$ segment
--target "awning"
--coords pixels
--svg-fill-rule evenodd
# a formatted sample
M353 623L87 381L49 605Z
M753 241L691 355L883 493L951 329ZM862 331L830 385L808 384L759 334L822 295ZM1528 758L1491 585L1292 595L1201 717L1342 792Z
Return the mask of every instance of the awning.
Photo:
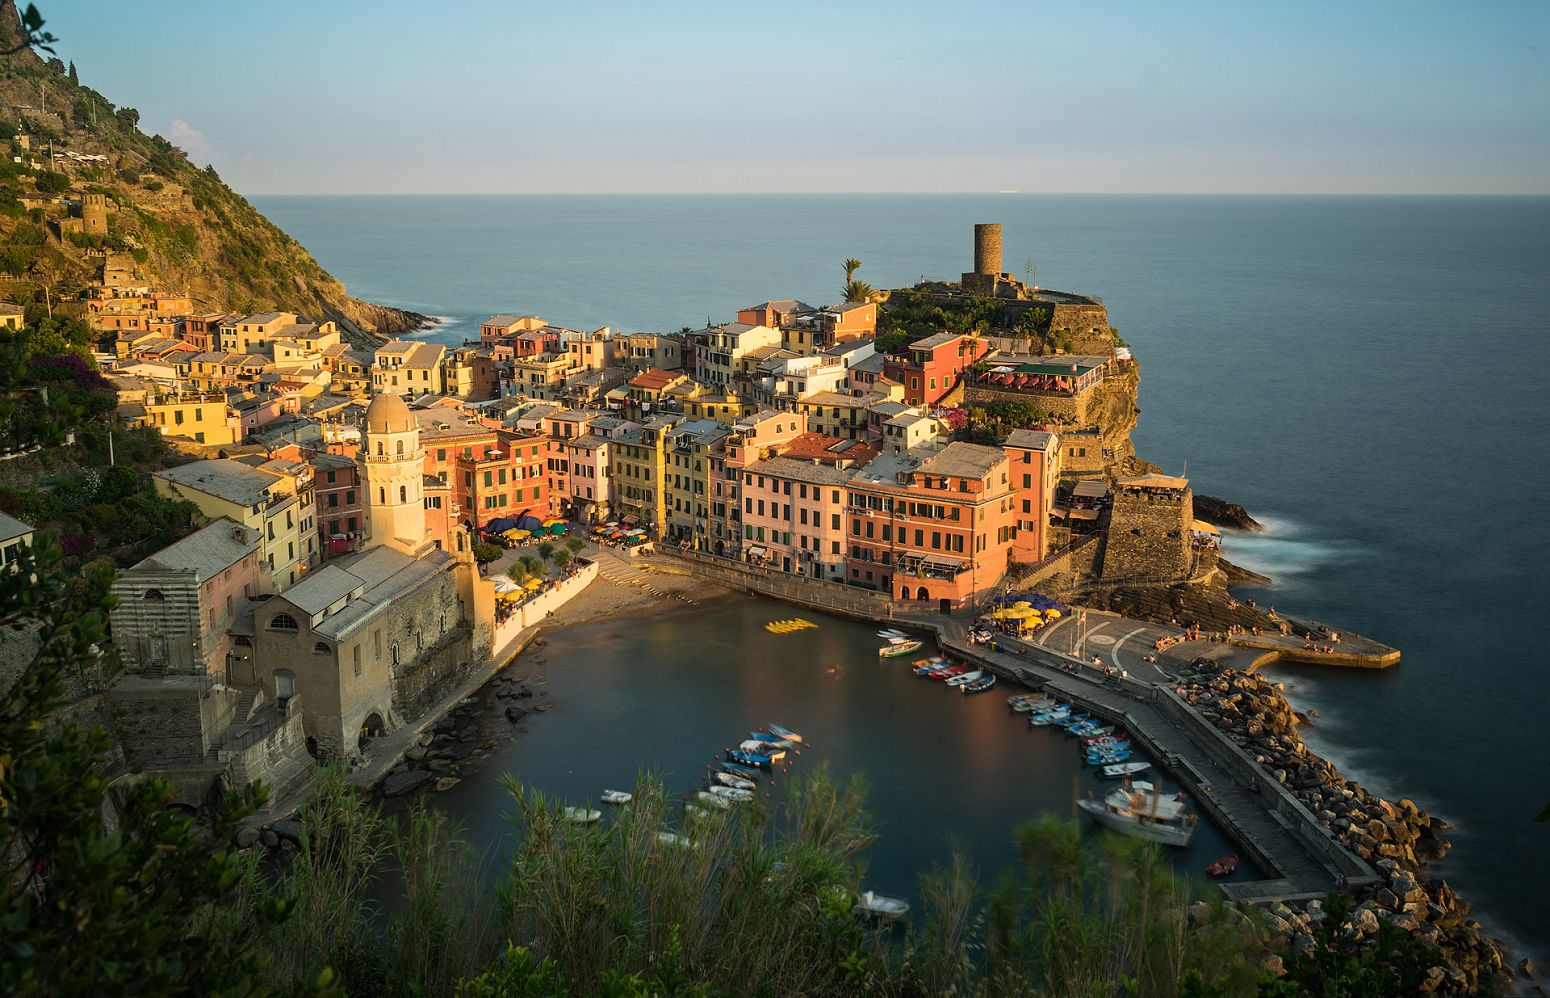
M747 554L752 557L761 557L767 554L767 548L761 545L754 545L747 550Z
M1220 535L1220 530L1211 524L1199 519L1193 519L1191 526L1191 530L1198 533L1203 533L1213 535Z
M1079 498L1101 498L1107 495L1109 490L1107 482L1100 480L1084 480L1076 483L1072 495Z
M1070 511L1070 518L1078 520L1097 520L1100 515L1099 511L1090 509L1081 508L1077 508Z

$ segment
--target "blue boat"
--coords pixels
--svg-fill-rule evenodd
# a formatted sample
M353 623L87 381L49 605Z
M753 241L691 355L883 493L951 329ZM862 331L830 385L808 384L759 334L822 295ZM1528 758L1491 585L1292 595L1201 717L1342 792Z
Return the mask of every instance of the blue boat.
M721 765L722 770L735 775L744 777L756 781L760 779L762 774L759 769L752 767L742 765L732 762L726 762Z
M763 769L770 769L772 764L769 756L758 753L748 752L735 749L727 749L726 756L729 760L747 766Z
M769 731L756 730L750 733L750 738L765 743L773 748L780 749L791 749L795 747L795 743L788 739L783 738Z
M1108 765L1122 763L1129 760L1132 754L1127 748L1116 752L1095 754L1089 754L1086 758L1087 764L1095 766L1102 765Z
M1060 723L1068 730L1091 719L1091 713L1085 713L1070 715Z

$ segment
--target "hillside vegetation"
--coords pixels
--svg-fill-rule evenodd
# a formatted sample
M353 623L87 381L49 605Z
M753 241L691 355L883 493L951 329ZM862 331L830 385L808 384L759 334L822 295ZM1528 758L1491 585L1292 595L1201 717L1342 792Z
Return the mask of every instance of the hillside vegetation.
M0 220L0 295L22 303L38 300L51 304L73 300L86 285L99 281L105 264L131 271L143 283L192 295L198 308L247 312L277 308L338 321L351 339L360 345L419 326L425 317L355 299L300 246L222 181L213 167L200 168L166 138L139 130L139 113L80 83L76 66L26 50L0 59ZM89 192L107 197L109 226L105 235L63 230L57 223L76 213L60 199L78 201ZM11 48L21 36L14 0L0 0L0 49ZM68 152L107 160L86 162L62 157Z

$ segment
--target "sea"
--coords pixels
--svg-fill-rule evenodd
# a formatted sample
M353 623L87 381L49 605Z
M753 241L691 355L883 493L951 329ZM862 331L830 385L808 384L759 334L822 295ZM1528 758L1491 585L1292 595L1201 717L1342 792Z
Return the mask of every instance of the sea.
M1002 223L1005 269L1045 287L1099 296L1142 366L1137 452L1206 493L1242 503L1267 529L1225 538L1227 557L1273 578L1274 588L1252 595L1287 612L1372 636L1403 649L1402 663L1386 672L1284 667L1271 671L1298 708L1318 712L1306 740L1382 796L1410 799L1453 824L1453 853L1439 868L1494 933L1545 965L1544 905L1550 894L1550 823L1534 819L1550 802L1550 606L1546 394L1550 360L1550 197L826 195L324 196L251 199L360 297L438 317L439 326L418 335L447 344L477 337L477 322L495 312L532 313L569 328L670 331L733 319L738 306L785 297L822 305L838 300L846 258L864 261L857 277L880 289L958 275L971 266L973 223ZM918 810L950 837L956 817L930 808L923 792Z

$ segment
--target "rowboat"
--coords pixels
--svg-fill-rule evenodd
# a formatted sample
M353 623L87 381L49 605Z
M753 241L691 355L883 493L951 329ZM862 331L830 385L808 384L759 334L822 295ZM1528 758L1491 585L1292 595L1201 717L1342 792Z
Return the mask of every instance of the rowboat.
M568 822L578 824L592 823L600 820L602 814L601 810L569 806L561 809L561 818Z
M711 786L708 792L723 800L735 803L751 801L753 794L750 790L725 786Z
M1100 824L1125 834L1173 846L1186 847L1192 842L1196 825L1195 815L1188 810L1178 795L1167 799L1149 783L1138 782L1112 791L1100 801L1090 799L1077 801L1077 806Z
M684 848L692 847L693 843L689 837L681 834L667 831L661 831L656 834L657 840L663 844Z
M782 738L799 744L803 742L803 738L801 734L790 729L774 724L769 724L765 727L772 733Z
M795 743L788 739L782 738L769 731L758 730L750 732L749 739L758 740L764 744L783 749L790 749L795 747Z
M966 694L979 693L990 689L995 685L997 677L993 674L988 674L980 679L963 685L960 689L960 692Z
M1064 713L1058 712L1035 712L1029 716L1029 726L1049 726L1061 723L1069 713L1068 711Z
M1061 722L1063 728L1068 730L1085 722L1090 719L1091 715L1087 713L1081 713L1079 714L1070 715Z
M1106 726L1094 729L1084 735L1080 736L1080 742L1084 745L1091 744L1102 740L1106 738L1115 737L1121 738L1125 737L1123 733L1115 736L1116 728L1112 726Z
M735 749L728 749L725 754L730 761L746 766L762 769L771 769L771 761L769 757L762 754L746 752Z
M695 798L704 804L720 810L726 810L730 808L730 802L718 796L707 791L702 790L695 793Z
M911 905L904 899L878 895L869 890L860 895L857 899L854 909L858 915L865 915L892 920L900 918L909 912Z
M1220 877L1229 875L1235 871L1240 858L1235 854L1228 855L1221 857L1207 865L1206 871L1209 876Z
M953 667L949 663L943 662L934 662L924 665L915 667L913 671L918 675L925 676L930 676L942 671Z
M614 790L604 790L601 795L601 802L613 805L621 805L630 803L633 798L632 794L626 792Z
M965 672L949 678L945 681L947 686L962 686L982 678L986 673L982 670L972 670L974 671Z
M945 669L934 671L928 674L930 678L944 681L963 674L968 671L968 667L963 665L951 665Z
M785 758L787 752L784 748L754 739L750 739L739 743L738 750L756 756L761 756L773 763L778 762Z
M878 649L878 656L886 658L894 658L912 653L922 647L923 641L915 639L892 639L890 643Z
M743 777L723 772L713 772L707 776L711 782L724 786L752 791L757 786L754 782Z
M1122 778L1142 772L1149 768L1150 764L1146 762L1123 762L1125 763L1108 764L1103 766L1101 772L1104 777L1114 779Z
M896 629L888 628L877 631L877 636L887 639L902 638L908 637L907 633Z
M758 768L739 764L732 762L723 762L721 766L722 771L753 781L758 781L762 774Z
M1126 762L1131 758L1131 752L1127 749L1115 752L1088 755L1085 760L1086 764L1093 766L1100 766L1119 764Z

